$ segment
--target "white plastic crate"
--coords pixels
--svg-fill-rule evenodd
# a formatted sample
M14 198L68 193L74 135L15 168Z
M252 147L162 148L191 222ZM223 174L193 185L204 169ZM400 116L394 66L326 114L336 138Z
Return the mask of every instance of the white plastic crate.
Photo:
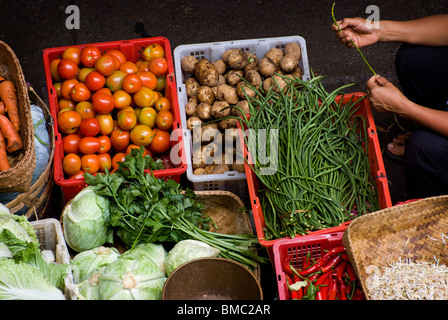
M41 246L41 250L51 250L55 257L56 263L61 264L70 264L70 256L63 234L61 226L59 221L53 218L48 218L30 222L34 229L38 240ZM74 293L74 280L71 272L64 278L64 295L68 300L72 300L76 299Z
M301 59L299 64L303 71L303 80L310 80L310 74L305 38L298 36L287 36L281 37L259 39L241 40L183 45L177 46L174 50L173 55L181 122L184 136L185 150L187 161L187 167L186 174L187 178L193 185L193 189L198 191L211 190L224 190L232 192L238 195L245 203L249 201L249 197L247 187L246 174L233 171L229 171L222 174L204 175L194 175L191 163L192 140L190 131L187 129L185 107L188 102L184 80L191 76L181 70L181 61L185 56L192 55L198 59L205 58L213 62L221 58L223 53L229 49L238 48L250 53L254 53L260 60L270 48L278 48L283 49L286 44L291 42L295 42L299 44L302 52Z

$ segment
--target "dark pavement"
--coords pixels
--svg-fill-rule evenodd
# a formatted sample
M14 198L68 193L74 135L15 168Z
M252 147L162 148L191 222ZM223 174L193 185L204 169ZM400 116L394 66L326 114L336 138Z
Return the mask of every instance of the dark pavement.
M138 1L43 1L4 1L1 9L0 38L14 50L20 61L27 81L46 99L45 81L42 54L42 49L71 45L160 36L166 37L170 42L172 50L178 45L185 44L299 35L306 39L310 67L315 73L327 76L325 82L329 90L350 83L356 83L348 92L365 91L365 83L372 75L355 49L350 50L339 44L330 28L332 22L331 13L332 1L315 0L311 1L245 1L237 0L215 1L156 0ZM358 16L367 18L366 7L373 4L379 7L381 20L407 20L440 13L448 13L448 1L432 0L391 1L379 0L373 2L365 0L357 1L337 0L335 10L336 19ZM395 73L394 58L400 43L381 43L361 50L375 71L398 85ZM410 124L389 114L378 114L373 111L382 149L395 136ZM393 203L406 200L402 166L383 156ZM68 5L78 5L80 13L80 30L70 30L66 28L66 19L70 16L65 12Z

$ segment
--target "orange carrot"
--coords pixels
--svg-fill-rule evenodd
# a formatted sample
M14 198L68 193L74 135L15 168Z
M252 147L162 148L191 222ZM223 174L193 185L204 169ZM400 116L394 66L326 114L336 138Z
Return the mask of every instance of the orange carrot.
M6 149L5 142L4 138L0 130L0 171L4 171L10 169L10 164L7 157L7 153Z
M4 115L5 113L5 106L3 102L1 100L0 103L0 115Z
M20 131L20 122L18 110L18 106L15 86L13 82L0 77L0 98L5 105L6 111L10 120L13 125L14 129L18 132Z
M0 115L0 129L2 133L4 138L7 142L6 149L8 153L12 153L16 151L21 149L23 145L22 141L18 133L14 128L11 122L6 116L2 115Z

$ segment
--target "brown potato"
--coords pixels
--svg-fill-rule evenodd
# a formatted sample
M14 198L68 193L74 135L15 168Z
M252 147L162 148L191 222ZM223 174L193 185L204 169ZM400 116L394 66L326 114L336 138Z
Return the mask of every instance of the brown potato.
M216 67L218 71L218 74L221 75L225 72L227 67L225 62L221 59L214 61L213 63Z
M208 174L207 169L206 171L206 167L204 168L199 167L201 168L196 168L193 172L194 175L204 175Z
M197 95L198 89L200 85L194 77L188 77L184 82L184 83L186 87L186 93L188 98L192 97Z
M210 105L215 101L215 94L213 90L208 86L201 86L198 88L197 97L199 101L200 102L204 102Z
M195 126L201 127L202 121L200 118L193 116L187 120L187 127L189 130L193 130Z
M226 164L218 164L211 172L211 174L222 174L230 170L229 166Z
M216 86L218 82L218 77L219 75L217 67L207 59L203 58L196 63L194 71L195 77L200 85L205 85L211 87Z
M237 122L238 120L234 118L229 118L222 120L218 122L218 127L220 131L223 131L227 129L236 128L237 126Z
M235 86L240 82L242 81L243 73L243 71L241 70L229 70L226 74L225 78L228 85Z
M189 74L194 74L194 68L197 62L198 62L197 58L191 55L189 55L182 58L181 63L181 69L185 72Z
M236 90L237 94L240 99L247 99L247 97L253 98L256 96L256 92L254 90L250 88L248 84L244 82L240 82L237 86Z
M231 86L226 84L223 84L219 86L218 87L216 98L219 100L221 100L225 101L231 105L235 105L239 100L237 93L235 88Z
M187 118L193 117L196 113L196 109L198 105L198 103L197 102L189 101L185 106L185 111Z
M299 60L292 54L285 54L280 61L280 69L286 73L291 73L297 66L299 62Z
M245 167L244 163L241 164L237 163L233 163L231 166L231 170L236 171L240 173L245 173Z
M198 117L202 120L206 120L210 119L211 115L211 105L205 102L200 102L196 109L196 110Z
M301 58L301 48L299 44L294 42L292 42L285 45L284 50L285 56L286 54L290 54L294 55L299 61Z
M259 70L260 74L266 77L269 77L277 71L277 68L275 64L271 59L267 57L263 57L263 58L259 60L258 65Z
M248 64L247 54L244 50L240 49L231 49L228 53L226 57L226 62L230 68L235 69L237 70L242 69Z
M259 88L260 84L261 84L262 80L260 73L254 69L252 69L247 72L245 77L248 82L256 88Z
M225 102L227 101L220 100L216 100L213 104L211 108L211 114L214 118L218 119L220 118L227 117L230 113L229 103Z
M244 112L244 114L249 114L250 112L250 107L248 101L245 99L241 99L236 105L239 109L234 108L232 109L231 114L236 116L241 117L242 115L240 111L240 109Z
M274 88L275 92L279 93L280 91L284 91L283 90L287 84L283 77L282 77L278 75L273 75L272 77L274 85Z
M297 66L291 73L291 75L295 76L301 79L302 79L303 75L303 71L301 67L299 66Z
M281 62L280 61L284 54L283 50L279 48L270 48L266 53L264 57L270 58L274 63L276 65L277 65Z

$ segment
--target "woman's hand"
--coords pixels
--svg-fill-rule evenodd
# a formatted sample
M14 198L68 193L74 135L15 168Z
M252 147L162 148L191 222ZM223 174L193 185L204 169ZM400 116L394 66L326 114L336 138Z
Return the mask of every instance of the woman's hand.
M367 82L367 95L372 107L376 109L379 112L391 112L396 113L403 116L406 110L405 110L404 106L408 100L401 91L385 78L378 75L371 77Z
M351 40L359 47L363 47L377 43L379 40L377 29L367 27L367 20L362 18L344 18L343 20L337 21L339 26L342 31L339 31L338 27L333 23L331 29L336 32L336 36L342 44L349 48L353 47Z

